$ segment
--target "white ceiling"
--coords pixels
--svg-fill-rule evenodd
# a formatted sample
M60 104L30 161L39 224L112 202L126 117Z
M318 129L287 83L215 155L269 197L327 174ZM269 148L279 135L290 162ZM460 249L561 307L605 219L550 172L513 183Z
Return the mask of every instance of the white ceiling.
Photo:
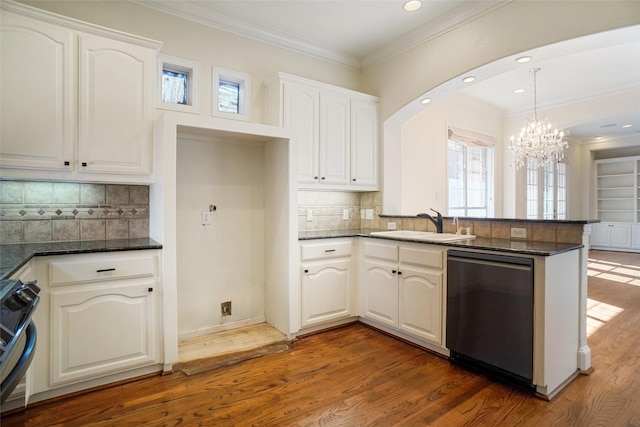
M403 0L151 0L132 0L137 3L220 29L237 33L296 51L360 69L371 66L505 4L511 0L428 0L416 13L402 10ZM525 66L519 66L494 78L481 76L474 84L462 90L464 94L500 108L508 115L531 111L533 103L531 67L541 67L538 77L538 107L543 108L640 88L640 25L626 29L566 42L532 51L533 60ZM595 136L614 139L640 131L640 100L629 111L609 117L605 111L599 119L568 128L571 135L584 141L594 141ZM525 89L524 94L514 95L514 89ZM622 124L632 124L632 128L623 129ZM616 123L617 126L599 127Z

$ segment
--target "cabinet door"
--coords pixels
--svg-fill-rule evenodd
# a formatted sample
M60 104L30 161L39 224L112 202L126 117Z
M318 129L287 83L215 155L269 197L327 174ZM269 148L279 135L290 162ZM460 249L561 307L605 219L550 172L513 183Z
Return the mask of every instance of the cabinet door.
M350 299L351 263L348 259L343 261L329 261L318 265L308 266L303 266L302 279L302 326L308 326L347 317L351 314Z
M290 129L297 153L298 183L303 184L317 184L319 177L318 163L319 147L319 90L292 83L284 83L284 127Z
M1 80L0 136L1 144L0 165L4 168L15 168L57 170L70 170L73 159L74 118L72 76L74 68L74 37L70 30L8 13L2 12L2 21L0 70Z
M150 289L154 285L135 285L70 291L56 290L51 293L52 318L51 375L52 385L88 379L134 367L154 363L156 359L154 294Z
M363 291L365 300L364 309L364 316L391 326L397 326L398 322L398 284L397 267L384 263L365 262L363 271L364 277L359 281L364 287Z
M632 228L632 247L636 249L640 249L640 225L633 225Z
M403 268L399 277L399 328L413 335L440 345L442 341L442 292L443 276L441 272L431 272L414 270Z
M378 104L374 102L368 102L351 100L351 185L359 187L363 187L374 189L378 189Z
M614 224L610 227L611 237L611 246L615 247L626 248L630 248L632 243L631 228L631 224Z
M89 172L137 174L148 174L150 170L150 147L152 139L152 126L155 86L155 76L157 69L155 50L94 35L81 35L79 39L79 59L80 63L79 86L79 103L80 107L79 130L79 159L81 164L80 172Z
M322 92L320 99L320 184L339 185L349 184L350 146L350 99L345 96L328 92Z
M603 223L597 224L592 224L592 231L590 239L592 246L610 246L610 229L609 224Z

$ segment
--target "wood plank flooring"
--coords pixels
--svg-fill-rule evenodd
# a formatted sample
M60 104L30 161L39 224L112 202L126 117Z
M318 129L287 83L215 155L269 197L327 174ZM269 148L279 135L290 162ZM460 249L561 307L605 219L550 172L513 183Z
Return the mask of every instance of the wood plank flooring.
M179 372L164 376L157 376L95 392L38 405L1 420L2 426L136 426L144 424L155 426L311 426L590 426L640 426L640 254L592 251L589 281L589 298L593 311L589 314L594 327L589 338L595 371L589 376L579 376L550 403L527 393L450 364L447 360L358 324L299 339L286 351L249 360L226 367L189 376Z

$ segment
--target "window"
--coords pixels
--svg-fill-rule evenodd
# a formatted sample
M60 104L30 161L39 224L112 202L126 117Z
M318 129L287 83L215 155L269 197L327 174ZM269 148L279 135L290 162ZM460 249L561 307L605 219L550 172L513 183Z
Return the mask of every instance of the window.
M448 215L453 216L487 217L493 215L493 158L493 138L471 132L449 128L448 151Z
M213 116L249 121L250 104L251 84L250 76L246 74L218 68L214 68L214 73L213 78L214 82L213 89Z
M535 168L527 164L526 198L527 219L566 219L566 197L567 167L566 163L558 163L557 166L551 165L546 165L540 168Z
M165 68L162 72L162 103L169 103L187 105L187 93L188 74L184 73L171 71Z
M197 76L197 64L193 62L179 58L167 56L162 56L159 61L160 75L158 92L159 94L159 108L191 112L196 112Z

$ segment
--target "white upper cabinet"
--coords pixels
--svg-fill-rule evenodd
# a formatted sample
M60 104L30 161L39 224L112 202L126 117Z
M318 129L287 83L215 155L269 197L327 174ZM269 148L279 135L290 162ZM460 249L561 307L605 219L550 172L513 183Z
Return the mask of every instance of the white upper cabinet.
M321 189L363 191L378 190L378 98L346 89L280 73L277 77L266 84L266 114L268 124L285 127L291 130L291 134L297 154L297 166L298 184L300 189Z
M2 26L1 51L2 99L0 112L2 121L0 164L3 176L19 178L64 179L106 181L151 182L152 129L155 104L156 58L160 43L86 24L16 3L3 2L1 13Z
M347 96L323 91L320 96L320 178L321 184L336 185L349 185L350 128L350 101Z
M378 110L378 103L368 102L357 100L351 100L351 184L354 186L361 186L365 188L377 188L378 184L378 119L379 115Z
M80 61L79 98L80 113L79 122L79 158L82 172L91 172L149 174L150 150L152 142L152 128L156 66L156 52L148 48L99 36L84 34L79 37L79 57Z
M1 167L6 168L36 168L46 170L71 170L70 164L74 156L72 141L74 137L74 88L72 82L75 61L73 56L75 39L71 30L20 16L2 12L1 48L1 111Z
M278 124L291 130L293 139L297 141L296 148L297 152L298 180L299 184L316 184L319 176L319 110L319 90L291 83L282 89L284 97L283 101L284 105L283 123Z

